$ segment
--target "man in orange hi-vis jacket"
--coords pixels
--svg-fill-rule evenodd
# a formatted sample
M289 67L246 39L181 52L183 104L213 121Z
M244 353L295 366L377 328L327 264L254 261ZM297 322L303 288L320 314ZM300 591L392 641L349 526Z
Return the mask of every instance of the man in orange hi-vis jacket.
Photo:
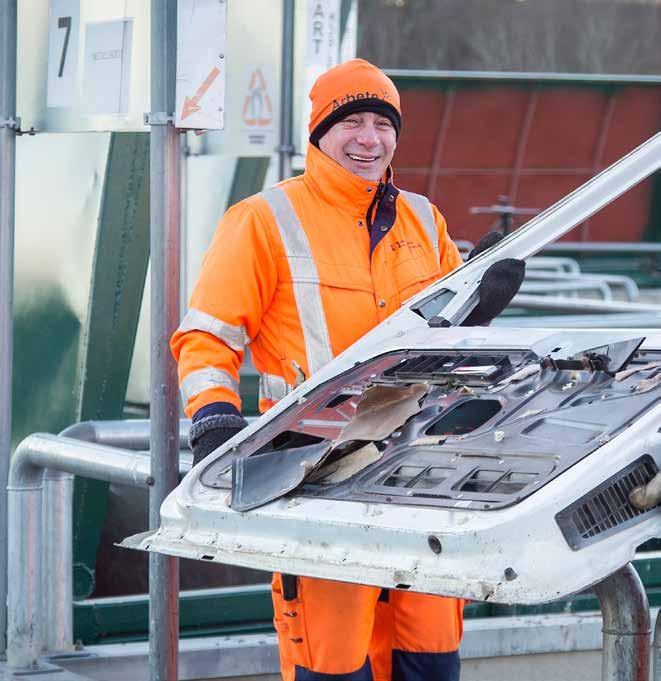
M193 419L190 438L196 464L245 426L239 395L239 370L247 343L260 377L260 408L262 412L399 308L403 301L462 263L458 251L449 236L443 216L425 197L394 187L390 164L401 128L400 97L393 83L381 70L358 58L328 70L311 88L310 142L304 175L283 182L230 208L222 219L207 254L187 314L170 342L179 366L180 386L187 414ZM274 575L273 599L284 681L347 679L351 681L454 681L459 678L458 648L462 633L462 600L286 575ZM497 262L482 278L479 303L467 323L486 324L506 306L522 282L524 265L519 260ZM474 250L483 250L494 241L488 234Z

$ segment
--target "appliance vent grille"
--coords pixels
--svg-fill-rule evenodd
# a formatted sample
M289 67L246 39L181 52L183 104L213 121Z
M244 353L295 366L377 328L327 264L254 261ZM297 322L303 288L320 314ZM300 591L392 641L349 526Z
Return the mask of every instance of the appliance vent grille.
M632 506L629 500L629 495L633 489L650 481L658 471L655 461L648 455L644 455L584 497L557 514L556 520L570 546L575 549L581 548L637 522L639 518L648 514L655 509L643 511Z

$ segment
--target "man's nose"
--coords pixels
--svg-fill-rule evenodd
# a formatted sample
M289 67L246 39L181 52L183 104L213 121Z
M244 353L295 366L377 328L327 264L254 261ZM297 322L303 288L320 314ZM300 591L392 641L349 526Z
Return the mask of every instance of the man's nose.
M371 125L364 125L360 130L357 136L357 142L363 146L370 148L377 146L379 144L380 140L375 127Z

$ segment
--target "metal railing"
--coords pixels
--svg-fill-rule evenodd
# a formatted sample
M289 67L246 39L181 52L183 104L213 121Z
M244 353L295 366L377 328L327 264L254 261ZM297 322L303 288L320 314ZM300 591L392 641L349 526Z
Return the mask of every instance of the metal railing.
M520 289L521 293L527 294L548 296L549 295L562 295L575 298L581 293L589 292L593 294L597 294L598 298L604 301L612 301L613 298L611 288L604 282L600 282L579 280L555 281L531 281L530 277L527 276Z
M49 469L106 481L137 486L150 486L153 482L148 458L128 451L46 434L35 434L28 437L20 443L12 458L8 486L8 512L9 542L7 576L10 587L8 592L7 660L10 667L16 669L33 668L46 647L46 640L64 641L69 634L71 616L48 621L47 627L63 627L62 631L45 635L42 627L43 589L45 582L42 566L44 556L43 507L42 493L45 469ZM64 552L71 553L71 544L57 547ZM53 570L59 570L67 561L61 561ZM62 495L59 499L66 504L72 503ZM59 484L66 478L56 477L54 483ZM53 585L46 584L46 594ZM57 576L51 572L46 574L51 578Z
M574 258L564 257L540 256L536 256L528 259L525 266L528 271L533 270L561 273L580 274L580 267Z
M59 436L44 434L31 435L20 443L12 459L8 484L9 552L7 575L10 587L8 598L8 663L12 668L32 667L44 650L55 652L71 650L73 646L72 589L72 496L74 475L132 486L150 486L153 482L148 451L150 427L149 420L131 421L93 421L76 424L68 428ZM183 419L180 423L180 449L187 447L190 422ZM191 466L191 455L180 456L180 473L185 473Z
M574 258L563 257L533 256L526 260L525 280L521 288L521 293L541 296L558 295L574 298L585 297L586 292L597 293L597 300L611 301L617 298L636 302L640 294L639 287L631 277L623 275L586 273L582 272L578 263ZM468 254L465 246L460 252L465 261Z
M54 626L47 626L44 634L46 649L50 651L70 650L73 644L73 626L71 605L73 598L72 571L72 538L73 515L72 500L74 475L60 470L46 469L43 480L43 577L47 588L44 594L44 611L47 615L46 622L56 623ZM149 462L148 455L151 423L147 420L124 420L120 421L88 421L74 424L61 432L59 436L104 446L129 450ZM180 451L187 448L190 420L181 419L179 426L180 433L179 442ZM192 454L180 455L180 473L185 474L192 465Z
M596 283L607 286L613 294L616 291L620 291L626 299L633 301L638 299L640 293L639 288L632 278L624 275L600 274L588 274L581 272L576 274L552 272L527 268L526 277L526 282L547 282L551 283L564 282L583 282Z
M594 299L537 295L522 293L515 295L510 307L515 308L522 308L530 310L577 314L646 313L652 315L658 315L661 311L661 306L652 304L624 301L606 301Z

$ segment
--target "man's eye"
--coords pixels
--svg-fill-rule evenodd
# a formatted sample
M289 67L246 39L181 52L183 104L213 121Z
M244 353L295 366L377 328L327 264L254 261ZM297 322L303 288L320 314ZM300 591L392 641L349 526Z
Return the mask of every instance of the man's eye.
M344 119L344 122L351 125L357 125L359 122L360 121L356 118L348 118Z
M391 128L393 127L391 122L387 119L385 119L378 121L377 124L380 128Z

